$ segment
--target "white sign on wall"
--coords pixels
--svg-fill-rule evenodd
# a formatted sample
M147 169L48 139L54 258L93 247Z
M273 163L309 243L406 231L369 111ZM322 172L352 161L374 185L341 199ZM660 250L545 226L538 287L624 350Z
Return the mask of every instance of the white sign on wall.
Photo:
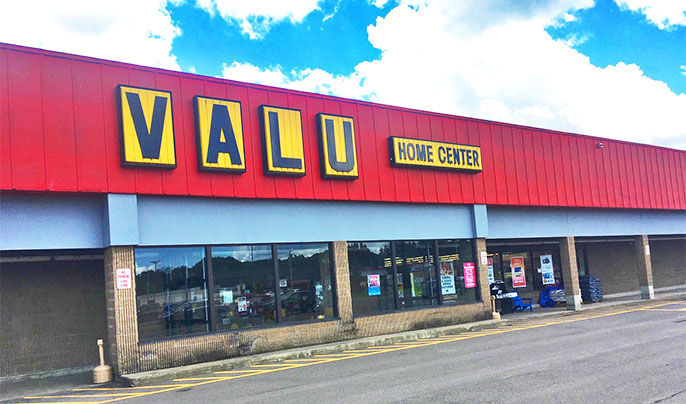
M480 257L481 265L488 265L488 255L486 251L481 251L480 253Z
M131 272L131 268L117 268L116 271L116 281L117 289L131 289L132 285Z

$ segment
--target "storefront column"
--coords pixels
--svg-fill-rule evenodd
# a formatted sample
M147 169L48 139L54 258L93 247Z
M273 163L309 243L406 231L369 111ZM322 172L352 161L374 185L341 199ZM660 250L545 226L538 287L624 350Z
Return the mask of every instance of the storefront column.
M138 336L136 306L134 248L130 246L122 246L120 247L109 247L105 249L104 259L107 313L107 319L109 350L109 364L113 367L115 374L131 373L137 371L138 347ZM130 273L128 285L124 279L117 281L117 272Z
M560 239L560 254L562 271L567 307L568 310L579 310L581 305L581 294L579 284L577 263L576 254L575 241L573 236L568 236Z
M489 312L493 312L491 304L491 298L489 285L488 268L487 255L486 238L475 238L474 242L476 253L476 257L478 272L479 292L485 309Z
M351 295L347 241L334 241L333 246L334 274L335 278L337 310L342 323L347 324L353 323L352 299Z
M635 253L638 270L639 282L641 293L641 299L655 299L654 295L652 269L649 241L647 235L639 235L634 238Z

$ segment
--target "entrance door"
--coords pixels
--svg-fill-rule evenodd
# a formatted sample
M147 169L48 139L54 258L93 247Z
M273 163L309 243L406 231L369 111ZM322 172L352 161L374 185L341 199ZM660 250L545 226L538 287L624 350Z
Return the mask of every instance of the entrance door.
M560 249L545 245L518 246L518 245L494 247L489 247L489 257L493 259L495 279L504 281L508 290L518 292L523 297L530 297L536 300L540 292L548 286L563 286L559 250ZM545 266L552 264L553 276L548 276L544 284ZM513 272L520 274L523 270L523 276L513 282ZM513 267L517 267L517 271L513 271Z
M105 289L104 282L104 264L101 256L97 257L68 258L63 256L16 258L1 258L0 265L0 359L0 377L30 374L51 370L69 368L86 368L97 364L98 358L96 340L107 338Z

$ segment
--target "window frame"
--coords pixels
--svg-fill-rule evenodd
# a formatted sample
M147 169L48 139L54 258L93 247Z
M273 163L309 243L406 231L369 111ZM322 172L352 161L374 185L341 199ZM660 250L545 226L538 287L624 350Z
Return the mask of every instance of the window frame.
M433 253L429 256L433 260L431 273L437 284L437 288L440 289L440 270L438 265L439 259L438 245L441 240L474 240L467 238L442 239L437 239L388 240L360 240L348 241L348 245L351 243L390 243L391 264L393 275L392 284L394 308L389 310L382 310L358 314L353 311L353 317L356 318L409 311L427 309L442 306L458 306L478 303L483 301L483 297L480 288L481 283L478 272L478 266L476 266L476 275L475 300L472 302L451 302L447 304L444 301L439 289L435 291L437 295L436 300L438 303L424 306L416 306L404 307L401 302L398 292L397 276L398 272L396 259L397 253L397 242L417 241L424 242L428 248L433 249ZM477 252L476 243L472 242L471 247L472 256L477 258ZM352 274L349 267L349 280ZM351 293L351 299L353 298Z
M138 344L148 344L162 341L203 336L214 334L233 333L256 329L290 326L319 322L336 321L340 320L338 305L338 300L336 276L336 267L334 259L335 255L333 250L334 246L332 241L321 242L313 241L304 244L326 244L328 251L329 261L333 317L298 321L283 321L281 307L281 297L278 289L279 281L278 256L277 252L278 246L303 244L302 242L284 243L260 243L203 245L201 244L181 245L134 246L134 274L136 263L135 253L137 249L196 248L203 248L204 258L204 263L207 274L205 281L206 286L207 304L209 305L207 322L209 331L199 333L142 339L139 332L138 339ZM217 315L214 303L214 273L212 265L212 247L236 247L238 246L267 246L271 248L272 271L275 299L276 320L274 324L253 326L232 330L218 329L217 324ZM139 322L137 318L136 325L139 331ZM138 304L136 303L136 314L138 311ZM136 301L138 297L136 293Z

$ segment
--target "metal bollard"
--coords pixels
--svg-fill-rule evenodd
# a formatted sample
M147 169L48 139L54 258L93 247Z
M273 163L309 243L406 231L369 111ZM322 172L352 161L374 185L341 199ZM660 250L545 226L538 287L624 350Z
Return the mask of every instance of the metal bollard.
M98 338L97 342L99 350L100 365L94 368L93 373L93 382L97 384L109 382L113 380L113 371L111 366L105 365L104 358L103 340Z

